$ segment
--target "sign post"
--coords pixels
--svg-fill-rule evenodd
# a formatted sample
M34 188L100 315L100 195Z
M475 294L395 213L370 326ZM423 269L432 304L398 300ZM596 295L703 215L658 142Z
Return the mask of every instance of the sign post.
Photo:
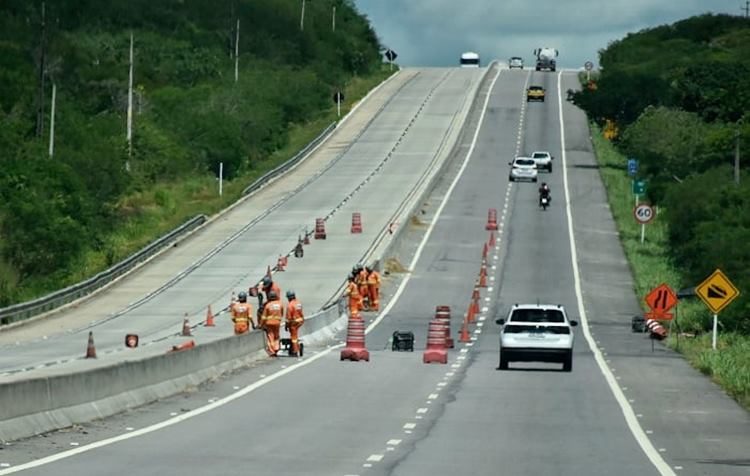
M390 49L387 49L384 54L387 59L388 59L390 67L391 72L392 70L393 62L398 56L398 54L394 51Z
M740 295L740 292L729 279L720 269L716 269L712 274L696 287L696 293L713 314L712 335L712 349L716 351L717 345L718 323L718 313Z
M584 67L587 73L587 82L591 81L590 80L590 73L593 68L593 63L590 61L586 61L584 65Z
M337 107L337 116L340 117L341 109L341 103L345 98L344 99L344 94L339 90L340 91L336 91L333 95L333 99L335 103L336 101Z
M641 237L640 241L643 245L645 238L645 225L653 220L654 216L654 210L650 205L646 204L640 204L635 207L633 212L635 218L637 222L641 224Z

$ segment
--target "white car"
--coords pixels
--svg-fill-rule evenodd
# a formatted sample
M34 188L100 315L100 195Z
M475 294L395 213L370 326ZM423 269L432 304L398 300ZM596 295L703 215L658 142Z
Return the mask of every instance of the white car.
M511 182L519 180L527 180L533 182L537 182L538 174L536 163L534 159L527 157L518 157L508 164L511 165L511 169L509 173L509 179Z
M514 361L533 362L559 362L563 364L563 371L570 372L572 367L574 336L573 327L577 325L577 321L569 319L563 306L548 304L515 304L511 308L506 319L497 319L496 323L501 324L500 341L499 370L507 370L509 363Z
M543 169L550 173L552 172L552 161L554 158L549 152L545 151L536 151L532 153L531 157L536 163L538 171L539 170Z
M514 56L509 59L509 69L517 68L519 69L523 69L524 65L523 63L523 59L520 57Z

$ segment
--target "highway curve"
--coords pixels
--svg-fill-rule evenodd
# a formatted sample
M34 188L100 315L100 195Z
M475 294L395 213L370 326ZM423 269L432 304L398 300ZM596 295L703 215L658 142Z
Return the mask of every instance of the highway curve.
M424 226L416 226L397 254L406 264L415 255L412 272L388 284L390 300L383 319L373 324L367 337L371 362L339 362L339 347L318 348L301 362L282 359L250 369L194 393L78 430L18 443L0 455L13 466L75 446L63 455L34 463L23 474L193 474L430 475L434 474L593 475L749 474L745 460L750 434L747 415L731 402L716 403L714 418L725 426L723 450L707 451L703 436L709 425L701 421L691 434L673 435L680 418L663 419L641 409L638 400L658 391L646 386L625 387L607 358L620 359L626 380L636 371L649 383L660 375L642 367L634 356L642 349L617 348L618 341L640 346L621 321L635 301L616 241L590 153L585 118L558 97L559 74L503 70L491 89L482 121L475 114L468 118L469 125L481 124L474 148L472 131L462 135L459 152L419 214ZM517 364L507 371L496 371L498 355L497 328L493 322L511 303L537 300L564 304L573 318L580 318L572 373L561 372L558 364ZM426 328L437 304L449 304L457 317L466 309L479 268L482 247L489 235L483 228L490 207L499 209L502 223L497 247L490 250L490 288L483 290L483 313L471 333L477 339L450 351L449 365L421 364ZM508 184L508 162L515 154L547 149L556 157L554 173L542 176L552 187L553 205L545 212L536 207L536 184ZM417 333L416 352L390 352L387 339L396 328ZM525 105L522 92L529 82L543 84L549 92L546 103ZM619 349L617 356L608 355L590 338L592 329L609 348ZM564 158L559 104L564 104L565 142L572 158ZM714 400L719 392L709 385L704 398ZM701 452L701 460L688 460L689 451ZM682 368L675 358L661 365ZM572 87L573 76L562 73ZM688 410L679 403L672 410ZM596 274L606 267L606 277Z
M367 121L356 135L350 133L349 142L332 139L320 153L327 154L328 162L319 161L318 168L294 172L282 194L270 192L271 199L247 200L212 226L232 236L218 235L209 229L203 233L214 246L205 257L197 256L195 262L186 264L176 255L149 265L152 276L141 284L136 276L125 284L125 292L106 291L92 303L70 309L53 322L59 326L35 332L33 326L1 334L0 372L23 377L45 375L50 371L80 371L91 367L94 363L81 360L88 332L93 330L100 362L114 362L147 352L149 343L158 343L161 353L172 345L167 339L179 334L185 313L194 324L204 318L208 304L217 311L226 306L232 292L240 291L257 282L279 255L289 253L305 230L312 230L316 218L327 218L327 240L313 240L303 260L291 260L287 271L276 276L283 290L294 288L310 314L327 302L341 286L352 265L362 259L370 245L386 228L412 190L432 174L447 151L463 119L482 71L433 68L421 70L404 70L386 90L387 96L376 110L368 111ZM225 315L216 329L197 328L198 344L232 334L231 325ZM126 333L140 334L142 350L124 352L123 340ZM351 216L356 210L362 214L365 229L361 235L350 235ZM111 292L120 306L114 308L106 303ZM64 323L66 316L79 323L77 328ZM83 313L90 321L81 322L76 313ZM232 229L223 224L228 220L236 225ZM23 334L17 341L14 334Z

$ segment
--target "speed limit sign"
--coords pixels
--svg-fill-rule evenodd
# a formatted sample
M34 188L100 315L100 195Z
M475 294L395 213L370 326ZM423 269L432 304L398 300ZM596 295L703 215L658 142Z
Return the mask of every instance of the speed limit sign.
M646 204L639 204L634 209L634 217L640 224L644 224L648 223L652 221L654 217L654 209L650 205Z
M594 65L593 64L591 61L586 61L584 65L586 71L590 71L592 70Z

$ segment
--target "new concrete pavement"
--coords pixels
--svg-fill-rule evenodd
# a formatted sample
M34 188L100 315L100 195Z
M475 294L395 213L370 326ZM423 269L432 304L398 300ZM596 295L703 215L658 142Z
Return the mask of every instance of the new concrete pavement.
M5 344L0 349L0 370L15 378L82 370L95 364L81 360L88 330L93 330L101 362L114 361L138 356L138 352L122 349L125 333L139 333L142 345L155 342L167 349L172 343L164 340L179 333L186 312L194 324L202 319L209 304L217 311L227 305L231 292L242 290L257 282L269 266L275 265L278 256L289 252L306 229L312 229L315 218L326 218L327 240L315 240L306 250L304 259L292 259L286 272L275 275L283 290L294 288L310 314L329 301L343 283L353 264L362 260L372 243L388 226L415 188L425 186L449 151L466 113L482 70L425 69L404 71L375 98L375 107L361 112L370 116L367 121L352 119L360 131L345 130L322 148L319 154L329 159L311 159L317 168L303 166L291 176L257 202L251 198L220 219L215 230L210 228L201 235L198 245L187 254L195 258L197 249L205 252L212 237L214 248L184 271L185 258L165 257L150 264L144 276L135 276L111 293L120 308L107 305L108 291L79 308L66 311L68 316L80 313L95 324L82 323L80 315L73 320L83 325L74 328L61 317L53 321L55 326L64 326L68 329L48 336L32 326L0 334ZM215 329L199 328L196 337L200 343L232 334L226 315ZM362 213L364 232L358 235L350 234L351 217L354 211ZM157 293L147 294L177 273L181 277ZM149 297L128 308L124 301L145 296ZM42 329L47 330L51 326L43 322Z
M422 208L410 241L394 252L406 265L416 250L420 256L402 289L396 279L388 281L387 295L397 295L385 318L367 335L370 363L339 362L338 348L319 348L300 361L281 359L249 370L194 393L86 428L90 434L74 431L19 443L0 453L0 462L15 465L75 444L82 452L27 470L24 474L248 474L331 475L399 474L620 475L684 474L749 475L750 422L747 414L681 360L662 350L652 355L643 335L631 335L627 323L638 308L590 150L585 116L563 101L570 208L587 322L600 347L591 347L578 327L572 373L564 373L557 364L512 364L509 371L498 371L498 329L493 322L511 303L537 300L563 304L574 318L580 317L564 190L557 74L503 70L494 86L471 159L463 166L473 135L463 134L457 156ZM483 292L482 321L471 329L477 340L450 351L449 365L421 364L426 328L437 304L452 305L455 335L479 269L482 247L489 234L483 228L490 206L501 211L502 229L497 247L490 252L490 287ZM507 183L508 161L516 154L547 149L556 157L553 174L540 176L552 186L553 204L546 212L536 206L536 184ZM417 336L415 353L394 353L388 347L388 337L397 329L414 331ZM550 94L546 103L524 105L522 92L529 82L543 84ZM596 360L603 355L614 377L609 381ZM115 439L97 448L84 446L107 436ZM563 89L572 86L575 77L565 75ZM625 420L631 404L636 423ZM204 413L207 398L213 408ZM624 392L625 403L615 397Z

